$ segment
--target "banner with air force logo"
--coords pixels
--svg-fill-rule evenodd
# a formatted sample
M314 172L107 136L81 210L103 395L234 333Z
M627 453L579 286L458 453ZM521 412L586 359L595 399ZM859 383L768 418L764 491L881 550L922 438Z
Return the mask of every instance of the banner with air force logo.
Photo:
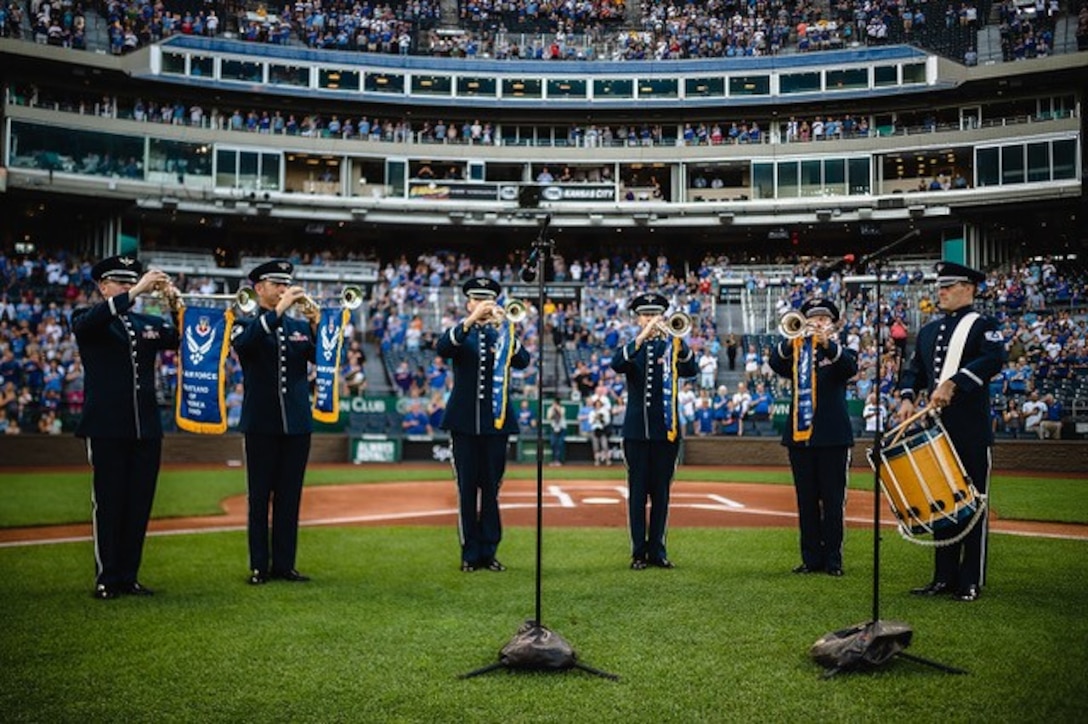
M227 428L223 367L230 346L227 332L233 325L233 312L229 309L222 309L188 306L183 309L181 323L182 336L178 368L178 389L175 418L179 429L202 434L222 434Z
M342 307L328 307L321 310L320 323L317 331L316 368L312 416L317 421L334 424L339 418L340 370L343 351L342 346L344 329L351 311Z

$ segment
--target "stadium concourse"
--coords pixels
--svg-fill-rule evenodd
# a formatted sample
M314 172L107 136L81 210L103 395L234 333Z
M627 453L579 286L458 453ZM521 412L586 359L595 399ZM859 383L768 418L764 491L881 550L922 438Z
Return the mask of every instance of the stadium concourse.
M409 482L372 485L309 486L302 502L301 526L453 525L457 515L457 492L450 482ZM796 507L792 486L680 481L673 484L670 525L676 527L795 527ZM626 486L619 476L614 480L545 480L542 498L544 527L626 527ZM241 495L222 500L222 514L198 517L158 519L150 522L150 536L245 530L247 510L245 497ZM92 532L89 524L0 529L0 547L89 540ZM504 481L501 504L506 527L535 526L536 481L520 479ZM1005 520L999 510L991 511L990 526L993 533L1088 540L1088 525ZM856 491L848 498L846 520L851 529L871 527L873 519L873 496ZM881 513L886 527L895 527L891 515L886 509Z

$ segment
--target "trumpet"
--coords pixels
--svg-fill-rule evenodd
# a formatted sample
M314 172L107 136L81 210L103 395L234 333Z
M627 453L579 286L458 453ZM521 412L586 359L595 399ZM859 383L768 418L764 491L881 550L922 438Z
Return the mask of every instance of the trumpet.
M490 322L495 325L499 325L506 320L515 324L520 323L526 319L528 315L528 308L525 302L517 299L508 299L501 305L496 304L492 309Z
M805 336L811 332L809 322L806 317L797 311L789 311L781 317L778 328L781 335L788 339L793 339Z
M250 314L257 309L258 303L256 292L250 287L243 287L233 294L226 293L220 294L186 293L179 292L172 286L159 288L152 292L150 296L165 300L173 311L185 305L185 300L223 300L233 302L243 314Z
M693 321L690 315L680 310L674 312L663 321L659 323L659 327L665 334L676 337L682 337L686 336L691 332L693 325Z
M344 308L351 310L355 310L361 306L364 300L362 289L356 285L348 285L343 288L339 297L339 305ZM322 305L319 300L309 295L305 295L296 303L304 314L308 314L313 310L320 310Z

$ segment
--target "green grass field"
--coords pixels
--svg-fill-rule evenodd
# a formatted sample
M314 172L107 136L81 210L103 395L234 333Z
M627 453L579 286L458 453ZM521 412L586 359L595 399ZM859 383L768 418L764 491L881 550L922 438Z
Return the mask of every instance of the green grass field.
M246 548L244 532L159 536L148 540L141 577L159 595L102 602L90 599L93 565L90 542L0 548L0 608L5 614L0 646L0 711L5 721L64 722L164 721L169 722L529 722L938 721L1078 722L1088 719L1088 616L1088 546L1086 542L991 535L990 583L976 604L912 598L906 590L929 579L932 554L886 533L881 548L881 617L909 621L916 633L910 653L967 669L969 676L955 676L899 659L871 673L824 679L806 651L820 635L871 617L873 539L867 530L848 532L845 577L795 576L796 532L791 529L672 529L669 548L677 570L628 571L626 533L621 529L549 529L544 531L543 622L572 642L583 661L621 676L615 683L577 671L551 674L497 672L465 681L457 675L492 662L523 620L534 615L534 530L509 527L501 553L509 572L460 574L454 527L303 528L298 567L315 578L310 584L245 586ZM34 513L49 520L77 519L87 502L88 473L1 476L3 526ZM241 471L212 475L205 471L169 471L163 475L157 515L191 514L223 494L242 492ZM1029 508L1084 514L1083 480L998 480L1005 494L1048 488L1025 503ZM404 468L374 472L381 479L449 479L449 468ZM789 479L780 472L687 469L682 478L743 480L754 474ZM366 468L312 470L308 484L330 484L367 477ZM593 469L561 470L572 477L592 477ZM511 476L535 476L530 467L511 470ZM865 489L872 480L861 474L853 484Z

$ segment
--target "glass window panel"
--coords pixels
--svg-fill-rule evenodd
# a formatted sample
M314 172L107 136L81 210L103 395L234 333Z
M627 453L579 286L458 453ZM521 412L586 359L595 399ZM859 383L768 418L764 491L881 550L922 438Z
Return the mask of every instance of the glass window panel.
M267 190L280 190L280 156L277 154L261 154L261 166L259 184L259 188Z
M321 68L319 71L318 84L321 89L336 90L355 91L359 90L359 71L353 71Z
M547 93L549 98L585 98L587 93L587 84L585 80L578 79L574 80L568 79L549 79L547 82Z
M225 80L234 80L255 83L259 83L263 82L263 69L262 65L254 62L246 61L230 60L226 59L222 61L221 70L221 77Z
M897 66L876 66L874 69L874 85L878 87L891 86L897 85L898 81L898 73Z
M690 78L685 80L685 93L687 97L720 97L724 96L725 86L723 78L718 77L716 78Z
M148 163L149 180L153 181L182 183L186 177L197 176L211 178L211 160L207 145L151 138L150 141Z
M1045 142L1027 144L1027 182L1042 182L1050 180L1050 143Z
M820 196L823 192L822 179L822 162L819 160L803 160L800 164L800 195L803 197Z
M255 189L259 188L259 160L260 154L255 152L241 151L238 154L238 165L237 184L240 188L251 189Z
M144 180L146 170L143 165L145 142L143 138L51 127L13 121L9 149L10 165L14 167L35 168L75 174L106 176Z
M979 187L1000 185L999 174L999 150L996 148L984 148L977 150L975 167L977 176L976 184Z
M824 176L824 190L826 195L845 195L847 191L846 186L846 164L845 159L828 159L823 162L824 166L823 172Z
M440 95L450 95L452 91L452 78L448 76L425 75L423 76L417 75L412 77L412 82L411 86L413 94Z
M269 68L269 83L272 85L283 85L301 87L308 87L310 84L310 68L308 67L273 64Z
M1052 179L1057 180L1076 179L1076 140L1070 139L1054 141L1052 154L1053 162Z
M163 53L162 60L162 70L164 74L173 74L184 75L185 71L185 55L174 53Z
M770 77L769 76L747 76L731 77L729 80L729 96L742 96L769 95L770 91Z
M1024 146L1019 144L1003 146L1001 150L1001 185L1020 183L1025 182Z
M751 190L753 199L771 199L775 197L774 182L774 165L770 163L754 163L752 167L752 188Z
M227 187L235 187L237 182L236 176L237 172L237 151L232 149L224 150L221 149L216 151L216 186Z
M520 79L503 79L502 84L502 92L504 97L508 96L518 98L541 98L543 85L540 79L518 78Z
M798 161L785 161L777 163L777 190L778 198L793 198L800 196L800 181L798 165Z
M797 93L802 93L819 92L821 89L821 78L819 72L807 72L805 73L795 73L783 74L780 78L779 82L781 94L785 95Z
M640 79L638 82L639 92L639 96L643 98L673 98L678 97L678 80L674 78L665 78L661 79Z
M868 195L871 191L871 172L870 159L866 158L852 158L847 161L847 168L849 188L849 194L854 195Z
M868 87L868 69L864 68L853 68L855 69L832 70L827 71L826 91L840 90L861 89Z
M204 56L194 56L190 57L190 75L192 76L212 78L214 75L214 62L213 58Z
M497 92L497 83L494 77L459 77L457 80L457 94L461 96L495 96Z
M632 98L634 94L634 84L632 80L618 79L603 79L601 80L594 80L593 86L594 92L594 96L598 98Z
M405 84L403 75L380 73L367 73L365 79L365 86L364 90L367 92L400 94L404 93ZM356 80L353 89L360 87L357 78L359 73L354 73Z
M926 80L925 63L912 63L910 64L904 64L902 68L903 72L903 84L918 84L925 83Z

